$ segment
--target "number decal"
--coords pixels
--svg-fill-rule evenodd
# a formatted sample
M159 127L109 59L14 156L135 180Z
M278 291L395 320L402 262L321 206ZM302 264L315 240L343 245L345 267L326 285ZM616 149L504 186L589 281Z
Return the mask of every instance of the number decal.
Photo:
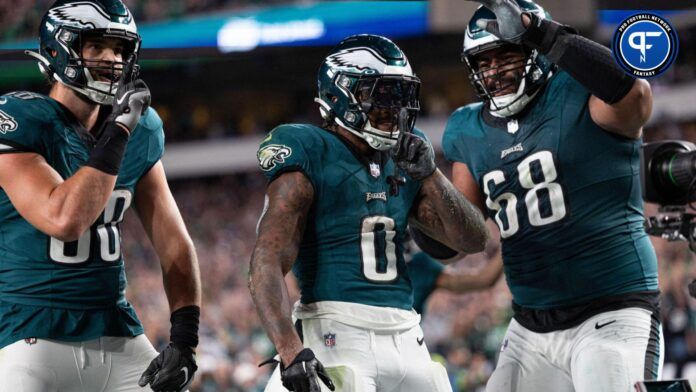
M565 217L567 212L563 190L560 184L554 182L558 176L553 157L550 151L540 151L525 158L517 167L519 182L522 187L528 190L524 197L529 223L536 227L550 224L559 221ZM517 233L519 229L519 220L517 212L517 198L514 194L507 192L500 195L494 200L491 199L491 192L490 182L494 186L506 181L504 174L501 170L495 170L483 175L483 190L486 195L486 204L489 209L495 211L495 219L500 229L502 238L507 238ZM502 221L503 211L507 224ZM504 200L505 206L500 205Z
M551 152L547 151L540 151L524 159L517 167L520 183L525 189L529 189L525 196L529 220L533 226L540 226L550 224L560 220L566 215L566 207L562 188L559 184L554 182L557 178L557 173ZM549 209L551 213L544 217L541 216L541 202L539 198L539 192L543 190L547 190L550 203ZM537 161L543 175L543 180L536 183L532 177L532 167Z
M363 274L369 281L382 282L392 281L398 277L397 264L396 247L394 240L396 233L394 220L388 217L380 216L371 216L363 219L361 233L361 246L363 269Z
M505 192L494 200L491 200L491 190L488 185L492 181L494 186L505 182L505 174L500 170L495 170L483 176L483 190L486 194L486 206L492 210L497 211L495 215L495 220L500 230L500 236L506 238L516 233L520 228L517 218L517 196L509 192ZM504 224L501 215L504 211L507 225ZM499 204L505 201L505 209Z
M117 262L121 256L121 241L119 224L123 219L125 212L129 207L132 201L132 195L130 191L122 189L116 189L111 195L102 214L95 224L86 231L78 240L67 243L51 237L49 248L49 256L55 262L67 264L77 264L86 262L90 259L93 238L97 238L99 257L103 262Z

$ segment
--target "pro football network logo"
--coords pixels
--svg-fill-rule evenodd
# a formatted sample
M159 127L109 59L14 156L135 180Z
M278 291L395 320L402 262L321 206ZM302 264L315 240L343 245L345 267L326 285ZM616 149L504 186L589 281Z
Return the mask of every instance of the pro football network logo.
M651 78L659 75L668 69L675 60L678 49L678 38L675 30L667 20L657 15L649 13L640 13L629 17L620 24L614 35L612 48L614 56L617 62L626 72L635 77L644 78Z

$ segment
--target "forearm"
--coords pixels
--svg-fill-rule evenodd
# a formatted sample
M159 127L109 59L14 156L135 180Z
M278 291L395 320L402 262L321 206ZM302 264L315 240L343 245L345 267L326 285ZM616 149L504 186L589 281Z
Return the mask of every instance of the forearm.
M47 216L46 221L54 223L53 233L57 238L66 241L73 241L78 239L97 219L102 212L115 186L116 177L90 167L83 167L74 175L58 185L50 192L46 205Z
M459 192L441 172L438 170L423 181L421 191L422 199L418 207L417 218L413 223L426 234L459 252L467 253L476 253L483 250L488 239L488 232L480 211Z
M265 260L267 256L264 251L257 246L252 257L249 281L249 289L260 319L263 326L279 354L283 363L288 364L293 360L297 353L303 349L303 345L294 327L291 314L292 310L288 291L282 271L278 268L276 263Z
M437 283L437 288L442 288L455 293L463 293L471 291L487 289L493 287L499 279L503 271L502 256L498 252L486 265L474 274L468 274L454 272L446 269L438 278Z
M192 241L189 239L171 245L174 249L171 255L165 256L168 260L161 260L162 264L163 278L165 291L169 302L170 311L174 312L180 308L193 305L201 307L201 287L200 274L195 250Z
M618 103L631 91L636 79L626 73L616 64L609 49L604 46L578 34L573 29L553 21L542 19L532 14L522 14L523 25L528 27L523 39L524 44L537 50L551 61L567 72L588 90L593 95L610 105Z

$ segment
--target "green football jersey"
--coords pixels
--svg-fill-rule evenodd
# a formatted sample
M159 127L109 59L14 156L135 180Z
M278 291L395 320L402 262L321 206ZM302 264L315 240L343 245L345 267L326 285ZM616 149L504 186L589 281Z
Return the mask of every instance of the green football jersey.
M161 120L153 109L149 108L130 137L115 188L104 211L90 229L76 241L66 243L43 233L34 227L19 214L4 191L0 190L0 348L20 339L32 337L71 341L82 341L104 336L134 336L144 332L132 306L125 299L126 282L119 225L132 202L137 182L163 155L164 137ZM76 173L88 160L95 139L77 121L71 113L55 100L39 94L21 92L0 96L0 153L32 152L41 155L51 167L65 179Z
M493 117L484 111L481 103L473 104L458 109L448 121L443 139L443 149L448 160L466 164L484 195L488 216L496 221L500 229L506 278L516 303L529 308L545 309L583 303L601 297L634 292L657 290L657 266L655 252L644 230L639 175L639 152L641 141L624 138L601 129L591 118L588 105L589 92L565 72L560 71L553 76L525 114L513 121Z
M407 264L412 283L414 296L413 309L421 315L421 321L425 315L427 301L429 297L436 288L437 280L442 273L445 266L425 253L420 251L415 253Z
M315 126L303 125L282 125L274 129L261 144L258 154L260 167L270 181L286 171L302 171L314 187L314 202L308 217L298 256L293 268L301 290L301 302L307 304L322 301L338 301L411 310L413 301L411 284L403 254L403 241L409 213L422 184L399 171L406 181L399 189L398 195L391 194L387 177L394 175L395 165L387 153L381 153L377 162L367 162L354 153L346 142L334 133Z

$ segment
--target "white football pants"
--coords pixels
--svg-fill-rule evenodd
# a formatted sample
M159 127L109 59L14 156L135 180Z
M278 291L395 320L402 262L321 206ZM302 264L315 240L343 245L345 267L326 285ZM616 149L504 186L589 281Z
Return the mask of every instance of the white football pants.
M662 329L658 321L651 317L651 312L641 308L628 308L595 315L576 327L547 333L535 333L525 328L513 319L510 324L506 334L496 368L488 382L485 392L534 392L543 391L566 392L634 392L633 386L637 381L660 378L664 358Z
M311 348L320 362L324 365L338 392L452 392L445 368L440 364L431 360L428 350L423 340L423 333L419 325L402 332L379 333L375 331L351 326L327 319L311 319L303 321L304 346ZM287 392L281 383L279 368L276 368L264 392ZM330 391L320 381L322 392Z
M144 334L132 338L122 337L105 337L83 342L69 342L41 339L18 341L0 350L0 392L136 392L151 391L150 387L140 388L137 383L141 375L150 363L158 354Z

